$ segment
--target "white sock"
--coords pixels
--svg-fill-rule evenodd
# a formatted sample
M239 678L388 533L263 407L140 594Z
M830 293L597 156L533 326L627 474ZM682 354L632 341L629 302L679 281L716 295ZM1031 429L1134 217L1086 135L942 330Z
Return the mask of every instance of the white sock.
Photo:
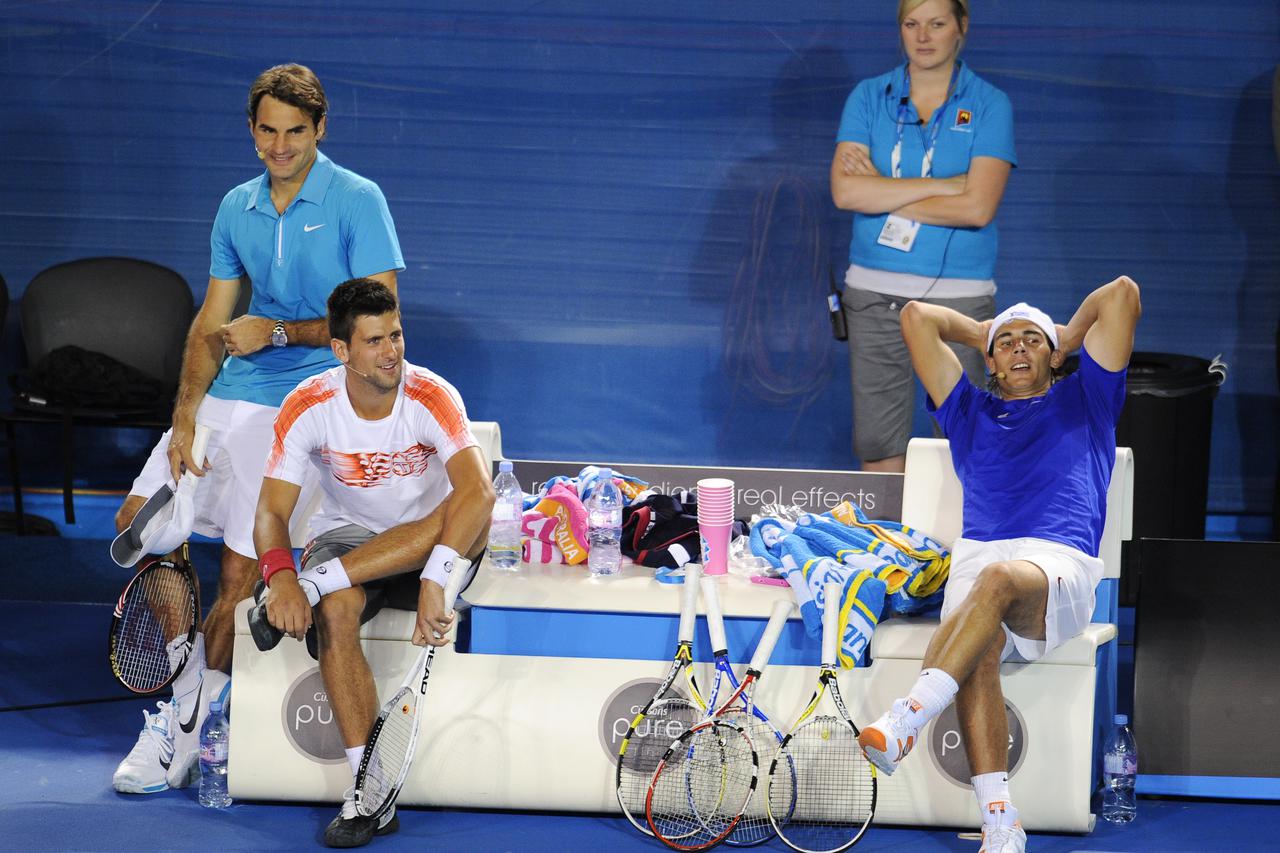
M182 671L172 684L173 693L180 709L184 697L188 696L199 688L202 680L205 667L205 644L203 632L197 632L191 651L186 664ZM172 658L175 647L181 644L185 637L181 637L173 641L168 647Z
M958 690L958 685L950 675L937 667L922 670L915 684L908 693L906 700L908 721L917 729L921 728L940 713L953 701Z
M327 594L349 588L351 584L340 558L334 558L302 571L297 576L307 596L309 603L313 606L319 603L320 598Z
M366 747L362 745L357 747L346 748L345 753L354 778L358 772L361 761Z
M970 777L978 801L984 825L1011 825L1017 820L1018 812L1011 802L1010 798L1007 772L1000 771Z

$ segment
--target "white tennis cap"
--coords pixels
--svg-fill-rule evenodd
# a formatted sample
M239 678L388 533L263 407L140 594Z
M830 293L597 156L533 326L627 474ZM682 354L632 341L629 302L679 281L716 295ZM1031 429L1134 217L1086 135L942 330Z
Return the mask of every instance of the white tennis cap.
M1058 339L1056 329L1053 321L1047 314L1039 309L1024 302L1020 302L1004 310L993 320L989 329L986 346L987 351L990 351L995 337L1000 328L1007 324L1016 320L1026 320L1032 322L1042 330L1051 343L1054 349L1058 349Z
M198 477L189 471L184 473L175 486L167 483L163 485L146 501L129 526L113 540L110 550L113 561L123 568L133 567L144 554L166 554L173 551L189 538L194 525L195 511L194 497L198 484ZM209 433L208 427L197 424L191 453L198 464L203 464Z

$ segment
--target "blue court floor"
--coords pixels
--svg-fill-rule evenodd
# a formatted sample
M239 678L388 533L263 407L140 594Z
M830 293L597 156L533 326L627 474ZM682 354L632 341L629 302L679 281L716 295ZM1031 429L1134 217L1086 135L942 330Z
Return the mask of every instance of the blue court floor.
M111 604L126 576L107 559L105 533L97 531L110 514L54 538L0 536L0 567L7 591L0 603L0 851L257 851L319 849L322 828L336 812L337 805L238 802L222 813L200 808L194 788L143 796L117 795L109 784L113 768L131 747L152 700L133 698L111 678L104 654ZM655 851L667 849L636 832L624 819L608 815L489 812L478 802L474 810L403 809L399 834L373 840L370 850L494 851ZM1137 821L1123 828L1101 823L1091 836L1032 834L1029 850L1059 853L1187 853L1280 851L1280 804L1141 799ZM944 830L928 831L874 826L855 849L873 851L977 851L978 842ZM195 558L201 568L214 565L216 550L207 544L208 555ZM780 851L789 849L776 840L755 849ZM93 519L93 501L84 501L82 519ZM548 770L549 785L571 767Z

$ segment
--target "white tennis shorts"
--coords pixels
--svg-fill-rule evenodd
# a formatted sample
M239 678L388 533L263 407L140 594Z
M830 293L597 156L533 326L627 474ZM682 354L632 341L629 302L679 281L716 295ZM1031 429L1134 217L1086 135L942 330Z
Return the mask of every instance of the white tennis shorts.
M986 542L960 538L953 544L949 577L946 584L941 615L943 619L964 601L981 571L993 563L1020 560L1034 563L1045 573L1049 585L1045 616L1046 636L1045 640L1034 640L1019 636L1002 624L1007 638L1001 660L1009 659L1014 652L1024 661L1037 660L1083 631L1090 621L1095 607L1095 590L1103 575L1103 562L1070 546L1041 539L1029 537Z
M195 499L195 532L214 538L222 538L228 548L246 557L256 558L253 537L256 508L267 458L273 439L277 408L244 401L227 400L206 395L197 411L196 421L211 428L205 464L211 467L198 483ZM130 488L130 494L149 497L162 485L171 480L167 455L171 430L167 430L154 448L142 470ZM312 470L303 486L290 527L295 529L300 514L310 509L318 484L318 475Z

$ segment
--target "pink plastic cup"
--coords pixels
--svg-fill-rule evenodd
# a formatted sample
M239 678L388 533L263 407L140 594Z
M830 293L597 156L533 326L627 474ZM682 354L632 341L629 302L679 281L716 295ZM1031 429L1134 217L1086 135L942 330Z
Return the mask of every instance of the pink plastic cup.
M721 575L727 573L729 543L731 538L732 522L713 524L704 523L700 519L699 524L701 546L702 570L704 575Z

